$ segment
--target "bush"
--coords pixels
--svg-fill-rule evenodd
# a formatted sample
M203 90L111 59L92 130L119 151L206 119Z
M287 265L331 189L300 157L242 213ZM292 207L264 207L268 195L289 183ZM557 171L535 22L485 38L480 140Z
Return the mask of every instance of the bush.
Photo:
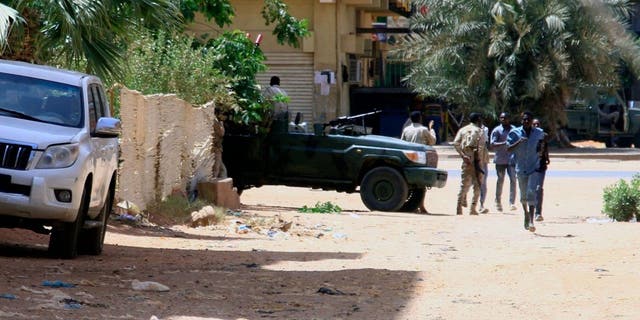
M239 108L230 114L233 121L251 126L255 125L264 128L269 126L269 115L272 107L263 101L261 89L256 80L256 74L267 70L264 53L247 37L245 33L238 30L225 32L221 35L210 41L202 49L207 54L213 54L212 67L230 79L230 87L233 91Z
M126 73L122 84L129 88L140 91L144 94L169 93L175 93L178 97L195 105L203 104L212 100L224 104L230 103L233 99L227 87L230 82L229 78L213 67L218 58L214 52L207 52L197 47L195 39L179 33L171 34L161 31L154 34L146 33L128 47Z
M339 213L343 210L337 205L335 205L330 202L325 202L323 203L317 202L314 207L303 206L303 207L298 210L299 212L308 213Z
M635 215L636 219L640 221L640 174L635 174L630 183L621 179L616 184L609 186L604 189L603 200L604 204L603 211L607 216L617 221L630 221Z
M268 127L268 116L271 110L271 105L263 101L260 87L256 81L256 74L266 70L265 57L261 50L243 33L239 31L227 32L203 45L198 39L179 33L160 32L144 34L130 45L127 52L127 63L125 75L122 84L130 89L137 90L145 94L174 93L180 98L194 105L201 105L213 100L221 112L230 116L232 121L249 126Z

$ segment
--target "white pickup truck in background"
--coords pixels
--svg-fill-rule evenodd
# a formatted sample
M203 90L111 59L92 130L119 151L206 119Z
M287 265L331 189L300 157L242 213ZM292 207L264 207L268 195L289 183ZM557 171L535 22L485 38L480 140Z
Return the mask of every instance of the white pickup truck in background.
M107 223L114 199L118 164L120 121L112 117L103 86L99 78L82 73L19 62L0 60L0 228L22 228L45 234L50 234L49 250L55 257L74 258L80 253L97 255L102 252Z

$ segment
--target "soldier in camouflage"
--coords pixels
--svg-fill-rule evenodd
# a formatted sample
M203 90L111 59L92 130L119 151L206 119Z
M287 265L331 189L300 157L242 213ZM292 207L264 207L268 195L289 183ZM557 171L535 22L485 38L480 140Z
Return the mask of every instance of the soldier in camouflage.
M486 141L481 128L482 124L482 117L480 113L470 113L470 123L459 130L453 142L454 148L463 160L461 167L461 179L460 190L458 196L456 214L462 215L462 207L467 207L467 193L473 184L473 196L469 214L474 215L478 214L476 208L480 195L481 182L485 173L482 171L483 165L486 160L488 153Z
M410 142L428 145L434 145L436 142L436 135L433 129L433 119L429 124L428 128L422 125L422 115L420 111L413 111L410 115L410 119L411 123L402 130L401 139ZM428 213L424 205L424 200L418 209L418 213Z

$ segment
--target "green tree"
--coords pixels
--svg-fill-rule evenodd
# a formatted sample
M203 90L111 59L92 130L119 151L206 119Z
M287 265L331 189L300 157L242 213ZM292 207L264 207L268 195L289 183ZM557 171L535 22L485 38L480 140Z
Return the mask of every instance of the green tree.
M415 4L420 10L411 20L412 34L405 39L396 53L414 62L406 79L416 92L428 96L443 97L467 110L473 109L493 113L505 110L513 113L526 109L545 116L552 132L566 121L563 107L575 89L585 86L616 88L620 85L621 64L626 63L636 74L640 74L640 48L635 42L635 36L626 30L631 9L627 0L596 1L558 0L523 1L511 0L500 1L494 0L416 0Z
M264 0L264 4L261 10L262 15L266 25L274 24L274 28L273 33L276 37L278 43L282 45L289 45L297 48L300 44L300 39L308 36L310 33L308 29L308 21L305 19L298 19L290 15L287 4L280 0ZM203 14L208 21L214 20L218 27L223 27L230 24L235 13L231 5L228 0L178 0L181 10L186 22L192 22L195 18L195 13L199 12ZM221 33L223 31L215 30Z
M11 60L19 60L42 64L52 61L64 61L66 65L91 73L97 74L107 79L119 79L123 75L125 46L139 36L136 30L168 28L172 29L182 25L181 13L171 0L89 0L83 1L61 0L1 0L2 6L0 12L0 28L0 44L4 44L0 53L0 57Z
M273 34L276 35L277 41L280 45L287 44L297 48L300 44L299 39L309 36L308 25L308 21L305 19L299 20L289 14L287 5L283 2L279 0L265 0L265 4L261 12L264 19L267 25L275 24Z
M117 81L121 80L125 63L124 58L128 45L141 36L146 30L182 31L186 24L193 20L196 12L201 12L206 18L214 20L220 27L230 24L234 14L233 9L228 0L85 0L81 1L65 0L0 0L0 58L25 61L41 64L62 61L69 67L98 75L106 79ZM299 20L291 16L286 5L280 0L265 0L262 12L267 25L275 22L274 33L281 44L299 46L299 39L309 35L306 19Z
M268 108L264 104L259 87L254 76L259 72L265 71L266 67L264 63L265 57L260 48L253 43L244 33L237 30L235 31L227 32L209 42L204 48L206 52L214 53L215 59L212 66L221 72L222 74L230 79L231 87L234 92L241 111L234 113L235 120L239 122L248 123L259 123L264 127Z

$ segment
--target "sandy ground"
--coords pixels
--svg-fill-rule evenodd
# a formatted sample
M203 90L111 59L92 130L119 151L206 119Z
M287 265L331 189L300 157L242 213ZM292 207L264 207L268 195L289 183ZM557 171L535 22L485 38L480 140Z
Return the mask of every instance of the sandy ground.
M545 221L537 223L536 233L524 231L521 210L495 213L492 200L495 194L495 173L489 176L488 206L493 212L478 216L455 216L455 200L459 185L459 160L441 156L440 166L450 171L446 188L430 190L427 194L428 215L379 212L368 212L357 195L284 187L264 187L245 191L242 196L243 209L223 225L198 228L174 227L135 227L113 221L107 234L105 252L99 257L83 256L71 261L49 259L45 251L46 238L25 231L4 229L0 234L0 318L15 319L153 319L297 319L639 319L640 310L633 302L640 291L638 223L609 222L601 213L603 188L640 169L640 161L601 160L553 158L545 188ZM328 201L344 209L341 214L311 214L297 212L298 208ZM170 287L166 292L133 290L132 283L136 280L156 282ZM287 232L267 232L268 227L282 225L293 222ZM76 286L57 288L44 286L43 281L56 281ZM237 223L253 226L248 233L237 233Z

